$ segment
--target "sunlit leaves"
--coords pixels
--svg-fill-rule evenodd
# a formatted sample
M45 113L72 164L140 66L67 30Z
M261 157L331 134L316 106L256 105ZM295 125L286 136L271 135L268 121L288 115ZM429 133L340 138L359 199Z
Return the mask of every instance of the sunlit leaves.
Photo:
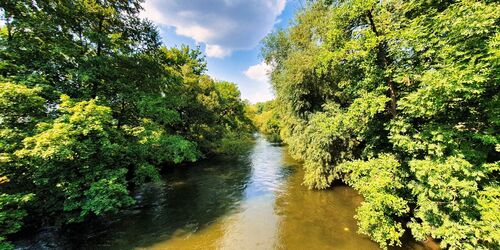
M422 240L429 236L442 240L441 246L453 249L488 249L498 244L498 235L493 228L499 225L500 219L497 214L498 208L494 206L498 203L498 181L490 181L482 191L479 183L492 177L488 176L490 165L474 166L465 160L455 157L449 157L445 161L415 160L409 163L411 169L415 176L414 180L409 183L409 187L417 198L417 205L413 220L408 224L416 238Z
M11 126L24 126L35 123L37 118L38 118L44 114L44 108L45 100L39 96L41 89L39 88L29 88L25 86L6 82L0 82L0 127L5 128Z
M364 234L368 235L385 248L389 245L401 245L400 239L405 231L403 225L400 221L402 217L407 216L409 212L409 205L404 194L405 184L408 176L401 167L394 155L382 155L378 158L371 159L367 161L353 161L343 163L337 166L340 172L345 176L343 180L356 189L365 199L357 211L356 218L358 219L359 231Z
M280 135L281 125L281 119L279 113L279 107L276 106L277 101L273 100L250 106L255 110L251 111L252 120L257 128L266 136L267 140L274 143L278 143L283 142Z
M307 147L304 157L306 173L304 183L310 187L319 188L325 188L329 186L333 180L339 177L335 169L335 165L344 161L356 159L359 155L357 149L364 139L367 127L373 117L384 110L387 101L386 97L382 95L378 96L372 93L362 95L360 98L356 99L348 109L343 109L334 103L328 103L323 106L324 112L318 112L310 117L309 124L304 131L307 141L305 141Z
M135 186L160 180L160 169L187 162L192 162L213 153L229 153L248 144L251 125L245 115L244 104L234 83L216 81L205 75L206 62L200 50L182 46L178 48L168 48L161 45L157 28L150 22L139 17L142 1L131 0L101 1L74 0L68 1L29 1L10 0L0 3L0 13L6 21L0 31L0 184L2 200L30 193L36 194L28 206L21 202L2 208L0 226L11 225L11 229L0 233L1 248L6 235L21 229L21 219L26 215L31 227L42 225L58 226L118 212L134 202L129 193Z
M489 205L499 203L495 191L498 187L499 133L499 46L498 37L499 4L494 1L363 1L351 0L347 1L312 1L299 13L290 27L270 35L264 42L263 54L268 63L273 64L272 82L280 109L280 131L293 156L304 161L306 186L317 188L328 188L334 179L340 178L358 190L366 198L357 213L361 232L370 236L384 247L400 244L399 240L409 219L412 236L420 240L434 238L444 247L455 249L493 249L499 246L498 234L491 228L498 227L498 216L491 216L498 210Z

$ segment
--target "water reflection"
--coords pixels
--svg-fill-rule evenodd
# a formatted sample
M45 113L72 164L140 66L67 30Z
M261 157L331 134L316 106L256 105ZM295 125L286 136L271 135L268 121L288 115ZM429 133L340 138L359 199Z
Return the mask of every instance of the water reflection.
M138 211L127 216L116 223L104 233L94 237L90 237L85 242L80 240L79 245L86 249L129 249L151 247L158 243L188 237L194 233L203 231L207 227L215 223L222 217L232 213L236 208L240 207L240 202L244 199L252 169L248 158L243 157L239 160L212 160L192 166L177 169L165 177L165 184L161 186L150 185L144 188L140 193L141 206Z
M249 155L249 159L251 168L251 176L244 191L244 198L239 202L239 206L230 213L204 229L199 231L195 234L179 236L150 246L151 249L271 249L277 244L278 234L279 217L274 211L274 204L275 194L283 188L283 182L286 172L282 167L282 162L283 148L277 147L273 147L262 138L257 138L256 144Z
M140 207L124 216L108 227L86 232L78 232L69 236L69 245L64 248L103 249L346 249L379 249L377 245L365 237L356 233L357 227L353 216L362 199L354 190L344 186L339 186L327 191L310 191L301 185L303 176L302 168L288 156L285 148L273 146L259 136L252 150L237 160L210 160L196 165L177 169L165 177L165 184L160 186L152 185L145 187L138 195ZM405 243L405 249L418 249L424 247L415 243Z
M343 186L338 186L326 191L314 191L308 190L301 185L303 178L303 170L299 167L291 167L296 173L289 176L283 186L287 188L278 193L275 202L275 213L280 215L279 232L279 238L276 249L379 249L378 245L367 238L356 233L357 229L356 221L353 218L356 208L362 200L360 196L350 188ZM286 154L283 162L290 162Z

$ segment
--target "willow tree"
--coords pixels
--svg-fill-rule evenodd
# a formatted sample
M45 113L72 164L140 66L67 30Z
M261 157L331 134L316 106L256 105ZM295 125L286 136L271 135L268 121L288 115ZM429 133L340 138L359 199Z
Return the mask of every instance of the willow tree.
M365 1L350 0L346 1L312 1L298 14L290 27L272 34L265 39L263 53L265 60L274 66L272 77L283 119L282 134L293 155L303 160L306 172L304 183L311 188L327 189L335 179L342 179L366 197L357 214L361 232L370 236L382 246L401 244L400 239L407 228L418 241L431 237L441 242L441 246L456 249L496 248L500 243L500 236L496 230L500 224L498 205L499 201L498 170L500 156L499 135L499 38L500 5L494 1Z

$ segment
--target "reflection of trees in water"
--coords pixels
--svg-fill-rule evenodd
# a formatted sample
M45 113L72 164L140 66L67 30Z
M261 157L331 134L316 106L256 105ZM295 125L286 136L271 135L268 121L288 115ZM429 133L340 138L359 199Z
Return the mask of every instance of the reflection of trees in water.
M278 244L275 248L282 249L378 249L377 245L366 238L356 233L357 229L356 222L353 217L357 206L361 201L361 197L353 190L349 188L341 186L333 188L333 190L315 191L311 191L302 185L303 179L303 171L301 167L294 163L290 156L284 154L283 163L291 167L283 167L294 170L286 170L292 172L284 182L281 191L276 194L275 207L275 213L280 216L279 229Z
M202 229L238 206L244 195L244 191L251 174L251 165L248 159L243 158L237 161L216 159L199 163L194 166L180 167L165 177L165 183L162 187L146 186L139 196L141 201L139 210L121 219L102 235L90 239L86 242L80 242L76 244L84 244L86 248L92 247L103 248L126 249L150 245L156 242L163 241L180 234L188 234ZM77 235L80 239L83 235Z
M357 233L357 222L353 217L357 208L363 199L356 191L340 183L328 190L318 191L307 190L302 184L304 172L301 166L297 166L288 154L284 154L283 159L284 165L289 167L284 167L284 171L293 172L284 182L281 191L276 194L274 212L280 216L278 241L277 249L311 249L380 249L377 244L366 237ZM409 238L402 239L404 246L400 248L392 247L391 250L402 249L422 250L433 248L414 241Z

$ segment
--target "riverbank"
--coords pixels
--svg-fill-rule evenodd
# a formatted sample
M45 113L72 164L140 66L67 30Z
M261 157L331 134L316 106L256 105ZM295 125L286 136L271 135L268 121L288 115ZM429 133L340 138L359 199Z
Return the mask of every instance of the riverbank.
M338 185L329 190L319 191L309 190L302 185L303 173L301 165L289 156L285 147L276 146L266 141L262 136L258 136L253 147L238 158L215 158L197 163L191 166L177 168L164 176L161 184L146 185L134 195L138 205L105 223L59 235L54 232L43 232L36 237L15 242L18 249L39 249L45 247L52 249L72 249L76 248L93 249L379 249L378 245L367 238L357 233L357 225L354 218L355 210L364 199L348 186ZM405 242L404 249L425 249L422 245L412 242Z

